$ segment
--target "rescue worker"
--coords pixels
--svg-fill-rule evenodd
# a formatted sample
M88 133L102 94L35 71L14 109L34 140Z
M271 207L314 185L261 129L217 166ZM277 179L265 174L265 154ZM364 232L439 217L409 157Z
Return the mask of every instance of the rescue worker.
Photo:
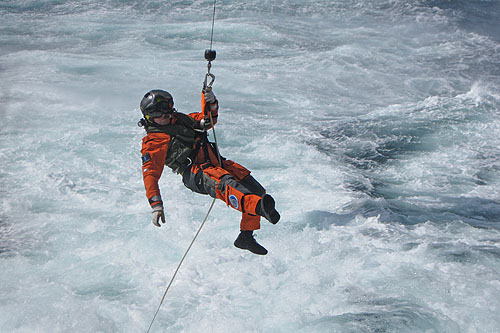
M267 254L267 250L255 241L253 231L259 229L261 216L275 225L281 217L275 208L275 200L266 191L262 185L250 175L250 171L238 163L222 158L220 166L218 153L214 144L208 141L207 130L217 123L218 113L218 102L212 90L202 91L201 102L201 112L187 115L176 111L172 95L165 90L152 90L145 94L140 104L140 109L144 117L138 124L146 129L146 135L142 140L142 169L146 195L152 208L152 223L159 228L161 223L165 223L164 207L158 184L165 165L181 176L185 186L196 193L206 194L219 199L242 213L240 233L234 243L236 247L261 255Z

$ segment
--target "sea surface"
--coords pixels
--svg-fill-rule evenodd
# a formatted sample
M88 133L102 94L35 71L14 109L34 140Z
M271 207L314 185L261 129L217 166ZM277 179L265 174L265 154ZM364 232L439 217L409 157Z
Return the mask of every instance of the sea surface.
M276 226L263 220L256 239L269 250L268 256L257 256L232 246L239 232L240 214L218 201L177 275L150 331L154 332L500 332L500 0L361 0L357 1L267 0L219 0L216 4L213 47L218 53L211 70L216 76L213 88L221 106L216 135L223 155L246 166L276 199L282 219ZM211 198L186 190L179 176L165 170L160 183L168 222L161 228L154 227L142 180L140 148L144 130L138 127L140 98L151 88L171 91L178 111L186 113L200 111L200 93L207 66L202 54L210 45L213 5L212 0L81 0L4 0L0 2L0 269L0 332L146 332L167 285L211 204Z

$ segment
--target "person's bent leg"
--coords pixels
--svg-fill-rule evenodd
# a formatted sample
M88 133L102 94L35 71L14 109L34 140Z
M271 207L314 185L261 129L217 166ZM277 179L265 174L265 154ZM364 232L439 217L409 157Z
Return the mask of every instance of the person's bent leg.
M273 197L266 193L265 189L253 176L249 175L240 182L240 183L249 189L254 193L260 196L261 198L256 207L256 214L264 217L269 221L274 224L278 222L280 218L279 214L275 208L275 202Z
M240 230L243 231L252 231L260 229L260 221L261 217L257 215L253 215L246 213L242 213L242 216L240 224Z
M214 190L216 197L222 200L233 208L243 213L257 215L256 208L262 196L256 194L239 182L227 171L219 167L211 166L203 169L203 184L207 192L213 196Z
M242 217L240 225L240 233L234 243L236 247L250 251L255 254L264 255L269 252L257 242L253 235L253 231L260 228L260 216L263 216L273 223L277 223L279 216L274 206L274 199L269 195L265 194L265 190L253 177L249 175L239 182L232 175L222 168L212 166L203 169L203 175L202 182L206 190L211 196L219 198L238 211L242 212Z

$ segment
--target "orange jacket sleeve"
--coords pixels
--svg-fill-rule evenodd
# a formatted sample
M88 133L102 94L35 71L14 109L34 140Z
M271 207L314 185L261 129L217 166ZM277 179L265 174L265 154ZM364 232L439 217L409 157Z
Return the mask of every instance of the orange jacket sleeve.
M163 204L158 183L163 171L170 137L166 134L162 133L151 133L142 139L142 147L141 151L142 157L142 168L144 185L146 190L146 195L151 206L152 207L158 204Z
M206 103L203 92L202 91L201 98L201 112L197 113L192 113L188 115L198 121L200 121L205 118L205 122L206 120L207 124L210 119L210 115L209 117L208 112L210 109L210 112L212 116L213 124L214 126L217 122L218 114L218 109L219 109L217 99L215 102L208 105ZM209 106L209 110L205 109ZM211 129L212 126L207 127Z

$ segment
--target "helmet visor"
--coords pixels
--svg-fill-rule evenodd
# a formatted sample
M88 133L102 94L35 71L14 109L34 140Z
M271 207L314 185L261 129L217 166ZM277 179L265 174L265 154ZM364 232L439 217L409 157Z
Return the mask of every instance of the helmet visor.
M164 101L148 106L145 110L148 116L152 117L153 118L160 117L164 114L169 114L173 113L174 109L172 107L171 103L167 101Z

